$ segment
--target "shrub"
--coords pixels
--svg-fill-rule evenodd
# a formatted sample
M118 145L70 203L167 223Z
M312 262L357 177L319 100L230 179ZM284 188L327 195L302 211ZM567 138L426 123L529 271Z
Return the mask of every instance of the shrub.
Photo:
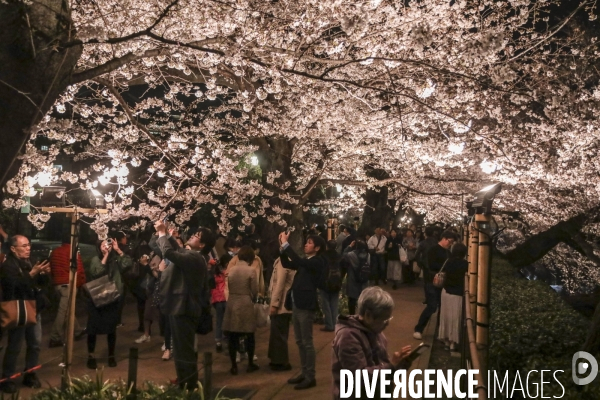
M578 351L584 342L590 322L564 302L557 293L546 284L540 281L532 281L515 276L515 269L505 260L495 258L492 269L492 276L490 342L489 356L490 368L500 372L508 371L512 374L519 370L522 378L531 370L565 370L557 376L564 387L565 395L562 399L600 399L600 388L596 385L580 387L573 383L571 377L571 363L573 354ZM552 385L544 385L544 396L561 396L563 389L551 378Z
M130 391L125 382L121 380L115 382L105 381L102 378L102 373L98 372L94 380L87 375L81 378L74 378L70 387L64 391L57 387L39 391L30 398L32 400L78 400L82 399L97 400L125 400ZM138 400L152 400L156 399L167 400L204 400L202 390L189 393L180 390L178 386L160 385L150 382L146 382L138 389L137 396ZM229 400L219 394L214 400ZM13 398L18 398L18 395Z

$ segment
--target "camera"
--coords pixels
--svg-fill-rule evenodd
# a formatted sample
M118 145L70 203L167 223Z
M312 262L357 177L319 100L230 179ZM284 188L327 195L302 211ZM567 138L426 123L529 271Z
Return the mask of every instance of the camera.
M113 243L112 238L111 240L110 238L106 240L106 243L111 246L112 246L112 241Z

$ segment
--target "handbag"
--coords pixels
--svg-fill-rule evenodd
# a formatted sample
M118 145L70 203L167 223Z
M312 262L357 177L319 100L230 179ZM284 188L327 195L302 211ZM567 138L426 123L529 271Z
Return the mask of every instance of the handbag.
M104 276L89 282L84 285L85 290L89 295L95 307L100 308L112 304L120 299L121 295L114 281L107 275Z
M5 329L10 329L18 327L31 326L37 324L36 300L15 299L0 302L0 326ZM20 275L23 276L23 271L19 268ZM15 289L13 285L13 297L15 296L14 289Z
M254 303L254 310L256 325L257 328L261 328L267 326L269 321L269 302L265 302L263 299Z
M4 301L0 302L0 324L3 329L10 329L18 327L31 326L37 324L36 313L36 300L26 300L20 299L16 300Z
M399 246L399 255L400 261L402 265L408 265L409 263L409 261L407 253L405 249L401 246Z
M439 272L434 275L433 281L433 285L437 288L443 288L445 283L446 274L443 270L448 260L446 260L443 265Z

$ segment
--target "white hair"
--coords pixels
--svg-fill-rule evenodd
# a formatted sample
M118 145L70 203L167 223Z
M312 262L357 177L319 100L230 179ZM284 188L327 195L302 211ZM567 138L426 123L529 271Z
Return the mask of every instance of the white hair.
M394 306L394 302L390 294L382 289L378 286L371 286L362 291L357 303L358 315L365 317L367 310L375 319L393 310Z

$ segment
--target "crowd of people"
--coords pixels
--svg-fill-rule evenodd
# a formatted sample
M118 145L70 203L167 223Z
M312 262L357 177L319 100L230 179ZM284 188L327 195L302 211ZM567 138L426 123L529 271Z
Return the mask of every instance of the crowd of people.
M163 337L162 361L174 359L178 385L182 388L195 389L198 382L196 333L206 333L206 320L214 323L215 352L227 350L231 364L230 373L237 376L239 363L247 359L246 373L251 373L259 369L256 353L256 304L266 301L271 322L268 348L269 368L273 371L290 371L288 340L291 325L300 357L301 373L287 380L298 391L316 386L316 355L313 339L313 329L317 315L322 311L325 332L334 332L332 364L333 377L342 368L407 368L408 346L388 357L383 332L392 318L393 302L390 295L380 287L389 284L394 291L403 284L412 285L419 276L423 277L426 306L415 328L414 339L421 339L423 330L432 315L441 306L439 337L452 350L460 341L460 324L466 248L453 231L440 232L428 226L423 234L413 226L402 229L375 228L372 236L359 237L353 227L341 226L335 239L327 241L324 230L306 231L302 257L289 244L290 231L279 234L279 256L269 269L260 257L260 237L251 225L242 236L226 237L207 228L193 229L181 234L163 221L156 221L152 237L130 246L124 233L119 231L96 243L96 253L85 269L79 253L77 263L77 288L107 275L120 295L114 302L97 307L90 295L86 296L87 325L83 326L75 319L75 341L87 337L87 368L97 369L95 349L98 335L106 335L108 346L108 367L116 367L117 328L122 325L123 306L128 292L136 299L139 336L135 343L148 343L158 334ZM41 345L40 313L49 306L43 288L52 284L58 302L57 313L50 336L50 347L64 346L71 250L68 234L46 261L30 260L31 245L27 237L20 235L9 236L0 228L6 243L6 258L0 268L0 283L3 301L18 299L36 300L37 323L5 330L9 344L4 356L1 391L13 394L17 389L13 377L23 340L26 344L26 370L37 366ZM433 275L443 268L447 275L445 288L437 288L432 283ZM23 385L36 388L41 385L34 371L24 374ZM346 296L348 304L348 316L339 316L339 299ZM370 354L365 358L350 357L358 350ZM359 331L367 332L365 338L357 338Z

